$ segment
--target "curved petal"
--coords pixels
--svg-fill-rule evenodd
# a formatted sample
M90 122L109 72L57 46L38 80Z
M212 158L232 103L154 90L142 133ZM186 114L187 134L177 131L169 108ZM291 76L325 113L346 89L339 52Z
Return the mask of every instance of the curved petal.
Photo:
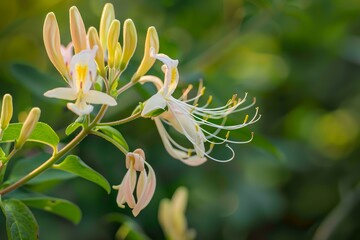
M167 134L165 129L159 118L154 118L155 123L157 127L161 138L165 148L169 154L171 156L176 159L177 159L186 164L190 166L198 166L206 162L207 158L205 157L200 157L196 155L192 156L189 157L187 153L183 151L177 149L173 147L171 143L167 137Z
M155 191L156 184L156 180L155 173L151 166L148 164L147 163L148 170L149 168L148 180L144 190L139 199L132 212L134 216L137 216L140 212L140 211L146 207L152 198Z
M99 91L93 90L89 90L84 96L84 101L94 104L105 104L110 106L114 106L118 104L117 103L116 100L107 94Z
M80 116L85 115L86 115L92 112L93 108L93 106L92 105L84 104L79 105L81 104L68 103L67 106L68 108L76 114Z
M50 90L44 93L44 96L52 98L55 98L69 100L75 100L77 97L77 95L75 91L71 88L57 88Z
M142 111L141 115L144 117L150 117L151 113L159 109L165 109L165 108L167 105L167 103L163 96L161 92L158 92L146 101L145 104L144 108Z

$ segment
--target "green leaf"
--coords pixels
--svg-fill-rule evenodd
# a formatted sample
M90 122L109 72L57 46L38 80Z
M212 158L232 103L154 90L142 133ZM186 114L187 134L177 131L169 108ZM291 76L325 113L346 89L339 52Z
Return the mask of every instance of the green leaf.
M27 198L21 199L22 203L23 202L30 207L31 207L43 210L62 217L67 219L75 224L77 224L80 222L82 215L81 211L79 207L73 203L67 200L56 198L44 196L45 197Z
M75 123L70 124L66 129L65 131L66 135L70 135L72 133L78 128L81 126L82 126L82 124L78 122L73 122Z
M53 129L48 125L46 123L38 122L35 127L33 131L29 137L27 141L31 141L38 142L49 145L50 146L55 149L60 141L59 138ZM1 141L4 142L12 142L18 139L23 123L11 123L13 124L9 124L8 128L4 131L4 133L3 137Z
M51 99L47 98L43 95L46 91L60 86L64 86L64 81L58 81L62 78L54 78L39 71L33 67L29 65L21 64L12 64L11 71L13 75L18 81L20 83L24 86L34 94L43 99L47 101L57 102L56 100L52 101Z
M6 227L7 231L8 239L13 240L29 240L38 239L38 225L35 218L32 213L26 205L19 200L15 199L9 199L1 202L1 208L6 218Z
M114 140L115 142L119 144L125 149L128 151L129 151L129 147L126 141L120 132L116 129L112 127L108 126L97 126L96 129L97 130L101 131L103 133L107 136Z
M8 183L14 182L18 180L32 171L46 161L50 156L50 155L43 153L30 157L18 160L13 167L8 179L7 182ZM26 185L31 185L48 184L53 185L63 181L69 179L76 177L76 176L70 173L57 170L53 169L49 169L44 172L35 178L29 181Z
M60 163L53 166L53 168L65 171L76 175L97 184L103 188L108 192L106 193L110 193L111 189L109 182L99 173L94 170L87 165L77 156L73 155L69 155Z

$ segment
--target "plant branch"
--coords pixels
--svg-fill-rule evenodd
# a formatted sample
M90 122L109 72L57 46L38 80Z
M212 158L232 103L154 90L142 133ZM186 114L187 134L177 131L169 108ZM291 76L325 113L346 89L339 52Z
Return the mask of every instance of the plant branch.
M96 124L99 126L114 126L123 124L131 121L136 119L141 116L141 112L139 112L126 118L111 122L107 122Z

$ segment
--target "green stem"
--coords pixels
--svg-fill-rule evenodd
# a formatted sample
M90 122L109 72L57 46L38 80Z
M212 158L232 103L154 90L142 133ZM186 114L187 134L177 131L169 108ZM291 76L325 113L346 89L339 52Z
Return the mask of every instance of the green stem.
M97 115L87 128L83 129L78 135L63 148L58 152L56 154L55 151L52 157L51 157L46 161L27 175L22 178L16 182L1 190L0 189L0 194L1 196L14 190L18 188L24 184L49 168L53 166L53 164L61 158L71 150L83 140L90 132L93 127L95 127L98 122L100 122L104 115L107 109L107 105L102 105L102 106ZM16 153L13 151L9 154L8 158L12 153L12 155Z
M106 140L111 143L126 155L128 152L125 148L115 141L110 137L100 132L96 131L90 131L91 134L98 136Z
M100 123L96 125L100 126L111 126L120 125L131 121L136 119L141 116L141 112L139 112L135 114L123 119L111 122Z
M129 82L117 91L117 95L119 95L131 87L137 83L135 82L131 82L131 81Z

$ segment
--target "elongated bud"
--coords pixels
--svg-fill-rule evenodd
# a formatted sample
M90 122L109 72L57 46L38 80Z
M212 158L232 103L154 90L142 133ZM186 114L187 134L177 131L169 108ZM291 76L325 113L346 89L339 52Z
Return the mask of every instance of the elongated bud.
M25 121L22 127L19 137L16 142L15 147L15 149L20 149L24 144L31 134L38 121L40 117L41 111L39 108L35 107L36 108L32 108Z
M79 11L78 11L77 7L73 6L74 7L71 7L69 11L70 21L70 31L72 40L74 47L75 54L78 53L83 50L87 49L87 42L85 26Z
M131 19L127 19L124 23L123 42L123 52L121 60L120 71L124 70L127 66L129 61L133 55L135 51L137 44L137 35L135 26L132 20Z
M110 26L107 39L108 55L108 63L110 67L114 67L115 58L115 54L118 41L120 32L120 21L115 19L116 20L113 20Z
M100 22L99 32L101 45L102 45L104 52L106 52L107 48L107 42L108 32L110 28L110 26L112 22L115 18L115 14L113 5L110 3L108 3L104 6Z
M121 58L123 53L120 43L118 42L116 47L115 56L115 68L119 69L120 68Z
M155 27L148 28L145 44L144 55L139 67L136 72L132 78L132 82L138 81L140 77L144 75L153 65L155 61L155 60L156 59L151 56L151 51L152 47L154 49L154 53L157 54L159 51L159 41L157 32L155 28Z
M3 97L2 107L1 111L0 126L1 131L5 130L8 126L13 114L13 110L12 97L10 94L5 94Z
M88 38L90 47L92 50L95 45L98 46L98 49L96 53L95 59L97 63L100 73L104 78L105 76L104 55L104 52L100 42L98 34L96 28L92 27L90 27L88 31Z
M68 78L68 72L63 57L61 53L61 49L60 34L56 18L54 14L55 13L49 12L46 17L43 28L43 38L46 51L50 60L55 67L60 73L62 75Z

